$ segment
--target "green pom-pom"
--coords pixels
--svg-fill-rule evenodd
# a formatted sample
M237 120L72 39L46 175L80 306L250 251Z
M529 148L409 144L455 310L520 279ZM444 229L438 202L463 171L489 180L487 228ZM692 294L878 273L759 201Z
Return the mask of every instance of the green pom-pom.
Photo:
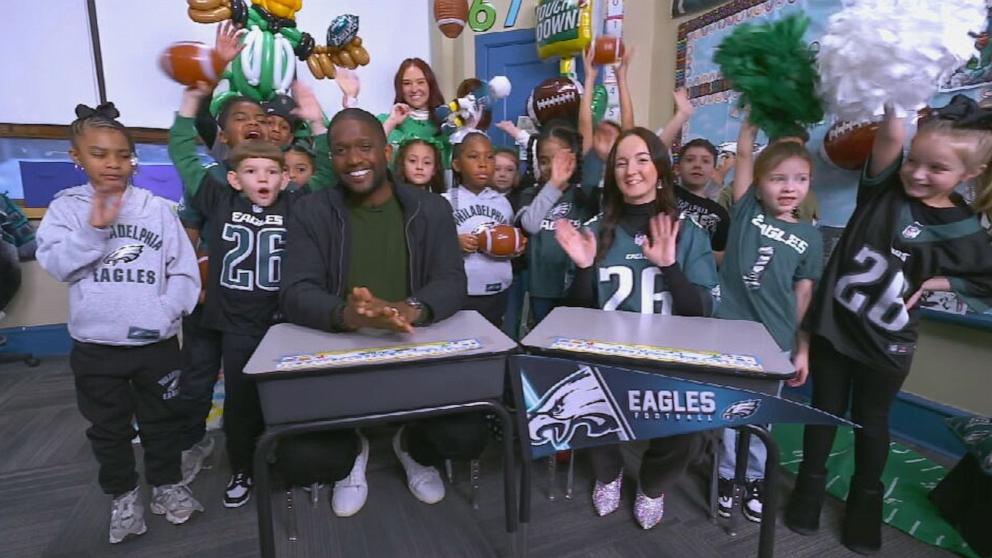
M750 106L750 120L770 137L779 137L820 122L824 116L823 105L816 92L819 79L814 54L802 38L810 20L803 15L798 14L780 20L762 24L742 24L723 40L716 50L714 61L720 66L721 72L735 90L741 93L739 104L741 108Z

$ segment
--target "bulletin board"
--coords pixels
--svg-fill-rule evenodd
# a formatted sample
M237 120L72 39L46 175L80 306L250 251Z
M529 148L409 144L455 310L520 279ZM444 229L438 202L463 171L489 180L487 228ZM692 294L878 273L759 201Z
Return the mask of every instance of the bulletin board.
M713 60L715 49L736 26L746 22L759 22L783 18L801 11L811 19L805 37L815 52L831 15L842 9L842 3L835 0L734 0L679 25L676 49L676 87L686 87L695 110L693 116L681 131L682 142L702 136L717 145L736 141L741 117L736 105L739 95L730 89ZM822 152L823 137L834 121L829 114L825 120L809 130L810 140L807 146L813 157L813 187L820 205L821 225L834 230L844 226L853 213L859 172L839 169L830 163ZM955 93L962 93L977 99L992 97L992 45L980 50L976 49L974 58L951 76L931 102L931 106L944 106ZM966 312L956 298L935 296L923 302L927 317L992 330L992 315ZM986 31L992 30L992 17L986 21ZM767 139L759 135L758 143L767 144Z

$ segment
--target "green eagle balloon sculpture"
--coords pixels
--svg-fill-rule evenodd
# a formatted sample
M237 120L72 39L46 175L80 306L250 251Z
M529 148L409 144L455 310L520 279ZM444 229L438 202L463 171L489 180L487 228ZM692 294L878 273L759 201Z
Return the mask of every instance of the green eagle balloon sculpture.
M187 0L189 17L195 22L207 24L231 20L239 27L247 30L242 39L245 47L224 72L220 79L228 84L227 90L217 93L211 103L211 110L214 115L229 97L240 94L263 103L277 94L288 94L296 69L294 58L305 61L315 79L334 79L337 67L352 69L369 64L370 56L358 35L359 23L357 15L341 15L333 19L328 28L326 45L318 45L311 35L298 29L294 15L302 8L302 0Z

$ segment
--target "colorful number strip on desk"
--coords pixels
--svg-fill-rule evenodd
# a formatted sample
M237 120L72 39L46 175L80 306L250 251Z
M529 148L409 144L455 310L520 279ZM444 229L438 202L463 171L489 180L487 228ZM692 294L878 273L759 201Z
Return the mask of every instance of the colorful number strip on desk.
M626 358L707 366L752 371L764 371L758 358L750 355L740 355L698 351L654 346L625 344L593 340L558 337L551 345L550 349L598 354Z
M280 358L276 366L277 370L295 370L311 368L322 368L418 359L443 356L480 349L483 345L476 339L459 339L461 340L445 341L388 347L341 351L333 351L285 356Z

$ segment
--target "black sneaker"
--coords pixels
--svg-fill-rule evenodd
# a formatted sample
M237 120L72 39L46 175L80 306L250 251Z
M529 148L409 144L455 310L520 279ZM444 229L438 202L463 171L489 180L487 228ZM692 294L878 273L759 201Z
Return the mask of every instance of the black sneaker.
M717 509L718 515L725 518L730 518L733 505L733 480L720 477L718 480L718 504Z
M758 479L747 481L745 488L745 492L742 504L742 513L749 521L761 523L763 498L762 499L763 487L763 479Z
M252 486L252 478L245 473L235 473L231 478L226 488L223 503L225 508L237 508L247 503L250 497Z

